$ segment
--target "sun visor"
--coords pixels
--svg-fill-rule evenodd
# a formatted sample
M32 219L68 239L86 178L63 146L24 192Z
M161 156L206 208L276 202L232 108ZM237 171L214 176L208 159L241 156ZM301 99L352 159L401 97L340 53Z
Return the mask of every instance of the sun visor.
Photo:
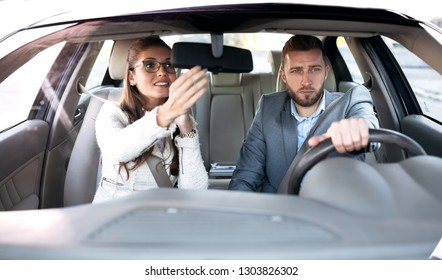
M253 71L253 64L252 55L249 50L230 46L223 46L221 56L217 59L212 53L212 48L211 44L186 42L176 42L172 48L172 56L171 61L173 66L177 68L182 68L189 69L197 65L207 69L214 73L224 72L225 73L247 73Z

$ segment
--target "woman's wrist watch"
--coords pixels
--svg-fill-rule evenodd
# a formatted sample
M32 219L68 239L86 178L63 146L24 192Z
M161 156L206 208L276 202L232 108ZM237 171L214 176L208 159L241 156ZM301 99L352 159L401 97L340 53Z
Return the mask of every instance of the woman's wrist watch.
M180 133L178 136L181 138L194 138L196 135L196 131L197 130L193 129L189 132L185 133Z

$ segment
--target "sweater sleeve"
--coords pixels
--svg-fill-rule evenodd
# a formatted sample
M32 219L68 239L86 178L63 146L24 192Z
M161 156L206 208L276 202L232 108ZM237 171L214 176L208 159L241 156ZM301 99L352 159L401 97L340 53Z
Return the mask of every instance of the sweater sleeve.
M173 122L169 127L165 128L158 126L156 118L158 107L147 113L143 117L131 124L129 124L128 118L118 105L109 101L103 105L97 117L96 124L96 135L97 141L102 153L106 155L108 159L118 162L127 162L133 160L144 152L157 142L160 138L169 137L177 127Z
M184 189L208 189L208 175L205 169L201 154L198 133L194 138L187 138L175 137L175 144L177 147L179 155L179 166L178 187Z

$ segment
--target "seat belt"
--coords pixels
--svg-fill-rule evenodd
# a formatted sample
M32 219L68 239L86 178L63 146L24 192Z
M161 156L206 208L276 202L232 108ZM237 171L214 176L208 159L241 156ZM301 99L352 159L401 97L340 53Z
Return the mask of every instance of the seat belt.
M168 187L172 188L174 186L173 185L160 158L152 154L151 154L146 161L156 182L159 187ZM80 89L81 93L84 93L90 96L99 100L104 103L109 101L109 100L96 96L91 93L80 83L78 83L78 88Z
M88 95L94 98L99 100L104 103L108 101L110 100L108 100L98 96L94 95L87 90L79 81L78 83L78 87L80 90L80 92Z
M147 158L147 160L146 161L154 177L156 182L159 187L166 187L171 188L174 186L173 185L170 179L162 162L162 159L152 154Z

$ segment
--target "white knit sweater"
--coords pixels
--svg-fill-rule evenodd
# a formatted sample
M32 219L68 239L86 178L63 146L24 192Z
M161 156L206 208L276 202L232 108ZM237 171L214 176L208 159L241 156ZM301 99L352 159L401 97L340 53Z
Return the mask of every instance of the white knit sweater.
M172 160L174 151L171 145L172 141L166 141L177 127L174 123L167 128L159 127L156 120L158 106L150 112L146 112L144 117L130 124L127 116L118 105L112 102L106 102L102 107L97 117L96 124L96 138L102 154L102 177L93 202L107 201L134 192L158 187L147 163L145 163L134 170L129 170L129 179L124 168L118 172L120 162L127 162L128 168L133 165L133 160L154 145L153 154L163 159L167 171L173 184L178 180L178 188L187 189L208 189L208 176L204 166L201 154L198 134L193 138L187 138L175 137L175 143L179 152L179 174L178 178L170 174L169 166Z

